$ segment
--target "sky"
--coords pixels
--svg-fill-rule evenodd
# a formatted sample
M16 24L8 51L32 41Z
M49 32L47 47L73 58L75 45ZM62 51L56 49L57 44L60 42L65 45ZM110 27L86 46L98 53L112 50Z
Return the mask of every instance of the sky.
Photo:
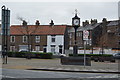
M79 15L81 22L81 26L82 24L82 22L86 20L97 19L99 23L100 22L101 22L103 18L107 18L108 21L113 20L117 20L118 18L118 2L119 0L100 0L97 1L93 0L89 0L89 2L81 0L81 1L76 0L64 1L65 0L60 1L56 1L52 0L51 2L47 0L42 1L34 0L24 0L26 1L20 0L21 1L17 0L18 1L13 0L9 0L9 2L6 0L0 0L0 6L4 5L9 9L11 10L11 25L18 25L22 24L22 21L19 20L18 17L21 17L27 21L29 25L31 25L35 24L35 21L38 20L39 20L41 25L47 25L49 24L51 19L53 20L55 25L59 25L63 24L70 25L72 24L72 18L74 17L75 13L75 9L79 10L78 11L78 17ZM1 15L0 18L1 20ZM1 14L1 10L0 12Z

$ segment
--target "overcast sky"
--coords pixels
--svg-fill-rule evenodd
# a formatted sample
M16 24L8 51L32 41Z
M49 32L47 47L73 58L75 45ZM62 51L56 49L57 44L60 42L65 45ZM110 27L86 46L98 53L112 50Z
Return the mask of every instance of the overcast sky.
M117 20L118 18L118 4L117 0L115 3L114 1L110 2L13 2L3 2L3 0L0 0L1 1L0 6L5 5L11 10L11 25L18 24L18 25L21 24L21 21L18 20L17 17L23 17L28 23L29 24L35 24L35 21L38 20L41 22L39 23L43 25L47 25L49 24L51 19L53 20L55 24L66 24L71 25L71 21L74 16L75 9L79 10L78 11L78 15L81 19L81 23L82 22L86 20L94 19L98 19L98 22L101 22L103 18L107 18L107 20ZM1 15L0 17L1 19Z

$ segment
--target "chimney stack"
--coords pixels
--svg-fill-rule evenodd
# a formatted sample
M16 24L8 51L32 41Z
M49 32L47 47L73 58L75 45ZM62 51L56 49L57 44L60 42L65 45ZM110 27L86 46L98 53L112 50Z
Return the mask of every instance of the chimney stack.
M89 24L89 21L87 19L84 23L83 21L83 27L84 27Z
M54 24L53 20L51 20L50 25L50 26L54 26Z
M103 18L102 22L105 23L107 22L107 19L105 18Z
M25 26L27 26L27 23L24 19L22 25Z
M97 23L97 19L92 20L91 18L91 24L93 24Z
M35 25L39 26L40 24L39 20L36 20L36 21Z

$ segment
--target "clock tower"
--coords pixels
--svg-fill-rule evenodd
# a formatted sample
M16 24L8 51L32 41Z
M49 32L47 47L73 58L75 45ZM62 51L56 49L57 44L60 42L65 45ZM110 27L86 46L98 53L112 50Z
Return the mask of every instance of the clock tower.
M75 43L73 49L73 56L77 56L78 52L77 40L76 35L77 30L80 25L80 19L77 15L77 10L75 10L75 17L72 18L72 26L74 27L75 31Z

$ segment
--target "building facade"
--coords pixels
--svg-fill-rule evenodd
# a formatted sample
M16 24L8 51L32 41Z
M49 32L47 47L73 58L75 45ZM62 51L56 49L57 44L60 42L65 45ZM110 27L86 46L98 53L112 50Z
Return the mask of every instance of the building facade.
M120 23L119 23L120 21L118 20L111 21L107 21L107 19L105 18L103 18L102 22L98 23L96 19L92 20L92 18L89 24L89 21L85 20L87 21L83 22L82 26L79 27L77 31L77 42L79 49L84 47L84 38L83 40L84 36L83 33L84 31L88 31L89 33L88 39L86 40L87 42L87 47L98 47L102 48L103 46L103 48L116 49L120 49ZM69 46L72 47L73 47L74 43L74 28L71 28L69 31L69 37L70 41Z
M108 21L105 23L106 24L105 27L106 29L102 28L105 30L103 33L102 37L101 37L101 41L100 42L101 45L103 45L103 47L105 47L105 48L120 49L120 26L119 26L119 20L114 20L114 21ZM107 23L107 24L106 23Z
M30 51L41 52L55 52L64 53L64 50L69 48L68 47L67 41L68 41L67 25L54 25L53 21L51 21L50 25L38 25L36 21L36 25L27 25L23 23L25 25L12 25L10 28L10 39L9 37L10 41L10 51L19 51L24 49L26 50L30 49Z

